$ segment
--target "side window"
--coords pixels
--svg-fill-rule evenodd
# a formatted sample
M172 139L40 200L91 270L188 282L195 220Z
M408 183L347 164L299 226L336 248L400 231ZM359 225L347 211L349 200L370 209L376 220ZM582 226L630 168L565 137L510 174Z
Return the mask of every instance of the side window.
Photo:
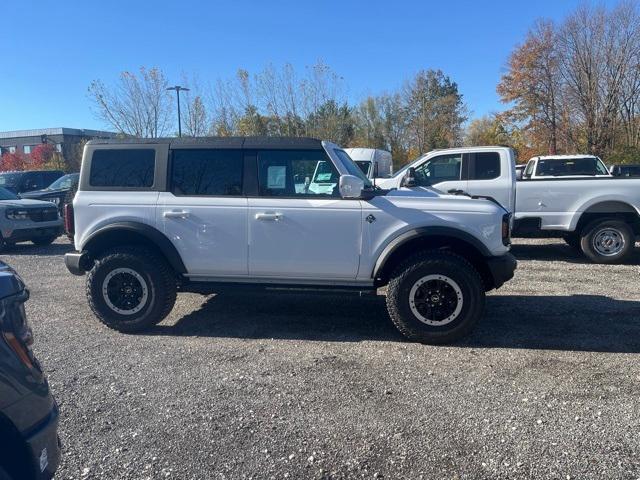
M154 182L155 151L151 149L107 149L103 150L95 150L92 155L89 185L97 187L151 188Z
M453 154L449 155L443 155L434 157L428 160L416 168L416 179L418 186L424 186L433 185L437 183L445 181L460 180L461 174L462 154Z
M40 189L44 188L43 174L39 172L31 172L33 173L28 173L25 177L23 181L23 187L26 191Z
M243 157L241 150L186 149L182 150L178 149L172 152L170 180L171 191L174 195L207 196L235 196L242 195Z
M469 180L487 180L494 179L500 176L500 157L498 152L483 152L475 154L475 158L471 173L470 172Z
M316 196L339 197L338 185L339 175L335 167L322 151L277 151L262 151L258 153L258 179L260 196L286 196L293 197Z

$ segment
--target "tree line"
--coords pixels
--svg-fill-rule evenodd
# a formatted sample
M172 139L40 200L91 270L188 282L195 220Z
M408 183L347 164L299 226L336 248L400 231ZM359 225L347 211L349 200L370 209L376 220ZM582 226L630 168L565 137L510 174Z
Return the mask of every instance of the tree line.
M396 91L368 97L354 106L347 100L345 80L326 64L319 62L299 72L290 64L279 67L270 65L255 74L240 68L233 78L218 80L203 88L198 79L185 77L181 83L190 90L181 92L181 116L183 136L197 137L204 136L260 135L309 136L330 140L342 146L365 146L390 150L399 165L425 151L461 144L463 140L463 124L467 119L466 108L456 83L439 70L421 70ZM159 68L141 68L139 72L123 72L115 84L107 85L100 81L93 81L89 87L89 94L99 118L123 135L151 138L176 134L174 96L167 90L169 83L165 73Z
M440 70L422 70L393 91L370 96L357 103L348 102L346 81L328 65L319 62L300 71L288 64L281 66L269 65L257 73L240 68L232 78L218 79L203 86L197 78L185 76L180 83L190 89L181 93L181 116L183 136L279 135L290 136L310 136L331 140L343 146L363 146L391 150L396 165L400 165L429 150L462 145L502 144L514 147L523 161L534 155L552 153L589 153L603 156L609 162L640 162L640 17L636 2L624 1L612 9L582 5L560 23L542 19L535 22L522 43L513 49L497 89L506 109L468 122L469 111L456 82ZM143 68L136 72L123 72L116 82L108 85L99 80L92 82L89 91L97 116L119 133L139 137L171 136L176 134L175 98L165 74L160 68Z

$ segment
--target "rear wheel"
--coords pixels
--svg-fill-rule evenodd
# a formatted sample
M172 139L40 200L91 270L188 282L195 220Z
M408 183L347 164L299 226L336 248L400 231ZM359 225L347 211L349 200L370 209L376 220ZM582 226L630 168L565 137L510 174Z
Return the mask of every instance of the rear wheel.
M176 280L174 272L162 257L144 248L132 246L117 248L106 252L99 257L87 277L87 295L91 309L101 322L113 329L124 332L137 332L153 326L163 320L173 308L176 297Z
M463 258L453 253L442 251L428 251L411 257L397 267L391 277L387 292L387 308L392 321L404 336L411 340L431 344L438 344L451 342L468 334L478 320L484 309L485 295L483 282L477 270Z
M582 232L580 243L583 253L591 260L596 263L607 264L612 264L621 263L629 257L633 250L635 243L635 237L632 228L626 223L620 220L608 219L604 219L595 221L585 227Z

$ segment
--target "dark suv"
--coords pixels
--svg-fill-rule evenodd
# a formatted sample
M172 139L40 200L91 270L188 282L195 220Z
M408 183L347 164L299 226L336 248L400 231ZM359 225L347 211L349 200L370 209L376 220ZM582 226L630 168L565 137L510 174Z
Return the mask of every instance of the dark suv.
M53 477L60 460L60 446L57 434L58 416L58 407L50 392L46 378L39 363L30 348L33 337L25 315L24 303L30 295L21 279L10 267L0 261L0 480L49 479Z
M60 170L35 170L31 171L22 171L6 172L0 173L0 187L3 187L17 194L25 192L43 189L48 186L56 180L64 175L64 172Z

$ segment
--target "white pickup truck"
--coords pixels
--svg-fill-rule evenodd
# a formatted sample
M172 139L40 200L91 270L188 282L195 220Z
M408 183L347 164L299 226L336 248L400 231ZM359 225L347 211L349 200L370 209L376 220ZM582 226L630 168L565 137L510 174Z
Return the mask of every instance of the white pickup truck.
M473 195L491 196L514 213L513 237L561 237L571 246L581 251L595 263L620 263L629 257L635 244L636 237L640 232L640 179L614 177L610 176L601 160L593 156L535 157L528 162L521 181L515 183L515 192L507 180L512 173L515 178L513 150L502 147L474 147L433 151L421 157L402 169L393 178L376 180L382 188L423 189L446 192L457 190ZM554 158L565 165L552 164Z

